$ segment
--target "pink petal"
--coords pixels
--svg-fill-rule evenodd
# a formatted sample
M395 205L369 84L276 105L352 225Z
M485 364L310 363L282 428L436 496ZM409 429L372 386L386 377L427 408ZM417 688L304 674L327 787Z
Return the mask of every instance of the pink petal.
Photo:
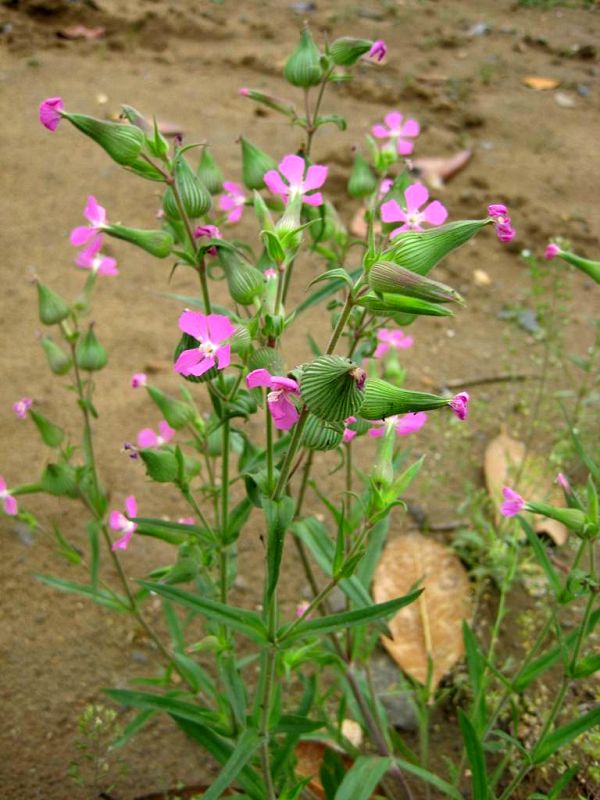
M368 431L368 435L374 438L380 437L384 435L385 431L385 424L381 422L381 427L375 428L370 428Z
M404 156L409 155L413 152L414 147L414 143L400 139L397 139L397 151L400 155Z
M349 443L354 438L357 436L357 432L349 428L345 428L343 433L342 440L345 443Z
M98 274L108 276L116 276L120 273L117 268L117 263L116 259L107 256L103 256L101 260L100 265L98 269Z
M305 192L320 188L324 183L328 174L328 167L319 165L313 165L308 168L303 186Z
M448 211L442 203L438 201L432 201L424 210L425 221L432 225L440 225L444 223L448 215Z
M390 134L389 129L384 126L385 125L380 124L376 124L372 126L371 131L374 137L379 138L389 138Z
M403 115L399 112L390 112L384 116L384 120L388 128L393 129L400 128L403 119Z
M176 432L165 420L161 420L158 425L159 431L161 437L165 443L171 440L174 436Z
M112 544L112 550L123 549L123 550L127 549L133 535L133 530L128 530L124 535L117 540Z
M392 239L399 234L408 231L412 229L412 226L407 223L405 223L405 224L391 231L390 235L390 239Z
M0 478L0 493L4 493L7 489L7 484L5 480L1 475Z
M291 186L299 187L303 181L305 170L305 160L301 157L295 154L291 154L285 156L279 164L278 166L279 170L287 180Z
M224 189L228 192L241 198L245 198L244 188L239 183L230 181L225 181L223 184Z
M84 216L91 222L94 227L97 227L104 224L106 220L106 210L98 204L96 198L93 196L89 196L84 211Z
M224 345L216 350L215 354L217 361L217 365L219 369L224 369L229 366L231 359L231 345Z
M382 204L380 213L382 221L386 223L401 221L406 221L406 214L401 208L397 201L392 199Z
M191 375L197 377L201 376L215 366L216 361L214 356L210 357L203 357L198 363L183 370L183 369L177 370L184 375Z
M15 498L10 495L8 495L3 498L4 509L6 514L12 516L16 515L18 510L17 502Z
M247 387L251 389L260 387L267 388L271 388L271 381L272 377L268 370L263 368L252 370L247 376L246 381Z
M207 317L208 337L210 341L216 344L229 338L235 331L235 327L231 322L227 316L212 314Z
M97 230L86 226L78 226L72 230L69 238L72 245L77 247L85 244L98 235Z
M61 120L61 116L60 111L64 110L64 104L62 98L58 97L54 97L52 98L48 98L41 103L39 107L39 119L41 124L51 131L54 132Z
M380 358L390 349L390 345L382 343L378 344L373 354L373 358Z
M398 330L393 332L390 342L396 349L408 349L412 347L414 342L413 337L405 335L402 331Z
M181 314L178 322L180 330L195 338L199 341L206 341L209 337L208 332L207 317L199 312L187 310Z
M243 211L243 206L237 206L231 213L227 215L227 220L232 223L238 222L241 218Z
M463 422L468 417L468 407L470 396L467 392L462 392L455 395L449 402L450 407L457 417Z
M425 412L416 412L402 415L395 426L396 433L401 436L410 434L416 432L422 428L427 421L428 417Z
M147 382L147 375L144 373L134 373L131 378L130 384L132 388L138 388L142 386L146 386Z
M194 348L188 350L182 351L174 365L174 370L183 374L190 374L188 371L202 360L203 357L198 348Z
M265 173L263 178L265 185L272 193L281 195L285 197L289 192L289 188L283 181L280 174L277 170L270 170Z
M415 137L419 135L420 131L420 125L417 121L413 119L409 119L402 127L401 134L403 136L411 137Z
M149 428L144 429L140 430L137 436L137 443L140 448L152 448L157 446L158 442L158 438L156 434L153 430Z
M128 517L137 517L137 504L135 496L128 496L125 500L125 507Z
M427 202L429 196L427 188L421 184L411 184L404 192L405 199L408 211L409 214L419 210L422 205Z
M118 511L111 511L109 518L109 525L113 530L118 531L122 529L127 523L126 519L122 513Z
M299 388L298 384L295 380L282 376L272 376L271 385L274 389L282 389L286 392L297 393Z
M238 207L236 200L233 196L229 195L221 195L219 198L219 209L226 211Z
M298 411L288 398L285 393L281 393L274 399L268 399L268 406L274 421L275 427L280 430L290 430L296 423L300 416Z
M312 206L319 206L323 204L323 198L321 192L317 192L309 195L303 195L303 203Z

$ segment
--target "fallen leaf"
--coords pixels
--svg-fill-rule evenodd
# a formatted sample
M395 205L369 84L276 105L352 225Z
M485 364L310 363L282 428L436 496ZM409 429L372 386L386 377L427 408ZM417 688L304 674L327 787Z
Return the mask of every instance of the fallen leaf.
M528 87L538 91L542 91L554 89L560 85L560 81L551 78L539 76L527 76L522 79L522 83Z
M502 493L503 486L514 488L515 481L518 477L518 492L531 501L543 502L562 507L565 505L562 493L554 482L554 476L549 472L547 460L536 454L528 453L521 476L521 466L526 455L526 448L524 443L503 432L488 443L484 457L484 473L487 488L497 510L497 520L500 520L499 509L503 500ZM546 534L559 546L563 545L568 537L568 529L558 521L535 515L531 524L536 532Z
M476 286L487 286L491 285L492 281L489 275L485 270L481 269L475 269L473 272L473 280Z
M383 644L402 670L422 684L426 685L429 657L432 663L431 691L435 689L442 678L464 654L462 621L470 616L470 587L467 572L449 547L417 533L401 535L388 544L383 553L374 575L373 596L378 604L409 593L417 581L424 590L418 600L398 612L388 623L393 638L382 637Z
M465 149L449 157L443 158L418 158L412 160L412 168L416 170L420 177L424 180L433 188L440 188L466 166L471 159L473 154L471 149Z
M95 40L100 38L104 35L106 31L105 27L100 26L91 28L83 25L73 25L58 31L57 35L61 38L69 40Z
M333 744L329 746L320 741L300 741L296 746L294 752L297 759L295 770L298 775L304 778L310 778L307 788L320 800L326 800L326 794L320 779L320 773L324 758L327 750L332 750L338 753L341 757L344 766L348 769L352 766L352 760L347 756L340 752ZM349 720L344 720L344 722L349 722Z

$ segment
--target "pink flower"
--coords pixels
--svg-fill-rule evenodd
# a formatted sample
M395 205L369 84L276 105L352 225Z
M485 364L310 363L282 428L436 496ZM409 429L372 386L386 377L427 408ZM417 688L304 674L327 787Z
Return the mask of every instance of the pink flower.
M58 126L62 117L61 113L64 108L64 103L61 97L55 97L51 98L48 98L41 103L39 107L39 119L42 125L51 131L54 132Z
M91 242L88 247L79 252L75 260L77 266L84 269L88 269L97 274L109 276L115 276L119 274L118 270L116 267L117 263L114 258L99 253L103 243L103 237L100 233Z
M229 212L227 215L227 221L231 223L235 223L239 221L242 215L246 198L242 186L235 182L225 181L222 186L225 190L225 194L221 195L219 199L219 209ZM243 92L240 89L240 94Z
M367 54L367 58L375 60L381 62L385 57L387 53L387 47L384 40L376 40Z
M198 226L193 232L194 237L197 239L203 238L216 239L222 239L221 233L218 227L211 224L208 224L203 226ZM213 246L208 249L208 254L212 256L217 256L217 248Z
M143 387L147 385L147 377L145 373L134 373L131 378L130 384L132 388L136 388Z
M125 501L125 506L126 516L122 513L118 511L111 511L109 519L109 525L115 531L122 533L122 536L112 544L112 550L122 549L126 550L133 534L137 527L136 523L133 522L128 518L137 516L137 504L135 496L128 496Z
M558 473L556 478L556 482L560 485L564 492L568 493L572 493L572 488L569 481L566 476L562 473Z
M70 241L73 246L80 246L86 244L97 237L106 223L106 210L98 204L94 196L89 196L84 211L84 215L91 224L88 226L79 226L72 230L70 236Z
M26 397L21 399L13 404L12 409L17 417L20 419L25 419L28 411L31 407L34 401L30 398Z
M464 421L468 414L468 404L471 396L466 392L462 392L455 395L449 402L450 407L460 421Z
M310 605L308 601L301 601L296 607L296 617L300 618L304 616Z
M500 507L500 513L506 517L511 517L519 514L525 505L524 499L516 492L508 487L504 487L502 492L505 500Z
M277 280L278 278L278 273L276 269L272 268L269 268L264 271L264 276L267 281L272 280Z
M448 212L444 205L438 201L434 201L428 204L423 210L418 210L429 200L429 193L425 186L418 184L412 184L405 190L404 195L407 208L406 212L402 209L396 200L389 200L381 205L381 218L383 222L403 222L401 226L393 230L390 235L390 239L403 231L414 230L421 231L423 222L435 226L443 224L448 216Z
M7 515L13 516L17 514L17 502L8 489L6 482L2 476L0 476L0 499L3 503L4 510Z
M276 428L280 430L289 430L295 425L300 416L296 407L289 398L290 395L298 395L298 385L296 381L282 376L272 376L267 369L255 369L247 375L246 382L249 389L260 387L272 389L267 396L267 404Z
M357 417L351 416L344 420L344 429L342 439L343 443L348 443L357 436L357 431L353 430L349 426L355 422Z
M189 525L195 525L195 519L192 517L181 517L183 518L178 518L177 522L180 524Z
M492 204L488 206L488 215L494 219L496 233L500 241L505 242L510 242L516 236L516 232L511 223L511 219L508 213L507 207L503 204Z
M265 184L270 191L281 196L286 203L291 197L299 195L303 197L303 202L312 206L319 206L323 204L322 194L313 190L321 188L327 178L328 168L321 165L310 165L307 170L305 159L296 155L286 155L278 165L278 170L270 170L265 173L264 178ZM281 174L286 179L287 183L283 181Z
M415 119L408 119L403 125L403 115L398 112L390 112L384 116L385 125L377 124L372 127L372 133L377 138L384 139L388 139L395 144L398 154L404 156L411 154L414 147L414 142L406 141L406 137L410 138L414 138L418 136L420 132L420 125Z
M234 334L235 328L226 316L213 314L207 315L186 309L179 318L179 326L181 330L199 341L199 346L183 351L179 356L174 366L175 371L183 375L200 376L216 365L220 369L225 369L230 363L230 344L220 344Z
M158 425L159 430L159 434L149 428L142 429L138 434L137 440L139 448L151 448L158 447L169 442L175 434L175 430L169 426L165 420L161 420Z
M385 178L387 179L382 180L379 187L378 194L378 198L381 199L389 192L393 185L394 181L389 178Z
M239 89L239 95L242 96L248 96L250 91L250 89L246 87L243 87Z
M390 425L394 428L398 436L406 436L418 431L427 423L428 415L424 412L412 412L402 415L397 415L389 417L384 421L378 423L379 427L369 429L368 434L372 437L380 437L384 435L387 426Z
M399 329L380 329L377 333L378 344L373 355L376 358L381 358L391 348L398 350L411 348L413 344L413 337L405 335L403 331Z
M561 251L558 245L554 243L549 243L546 248L544 254L544 258L547 260L551 260L561 253Z

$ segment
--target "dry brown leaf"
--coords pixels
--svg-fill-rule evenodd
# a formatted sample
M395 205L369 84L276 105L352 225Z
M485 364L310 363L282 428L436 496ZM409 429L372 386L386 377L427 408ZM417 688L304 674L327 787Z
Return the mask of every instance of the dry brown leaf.
M463 655L462 621L470 615L470 588L467 573L458 559L448 547L418 533L399 536L387 545L376 570L373 585L374 600L380 603L408 594L418 580L424 591L418 600L398 612L388 623L393 638L382 637L383 644L393 658L405 672L422 684L426 684L429 656L433 665L431 688L435 689L442 678Z
M521 80L524 85L537 91L545 91L554 89L560 85L560 81L551 78L540 76L526 76Z
M412 167L417 170L422 178L433 188L440 188L449 180L466 166L471 159L473 154L470 149L465 149L449 157L443 158L418 158L412 160Z
M564 498L555 483L544 458L534 454L528 453L522 475L518 476L526 452L525 444L503 432L488 443L484 457L484 472L487 489L498 510L503 500L502 491L504 486L513 486L517 475L519 479L519 493L531 501L543 502L564 507ZM532 526L536 532L546 534L559 546L564 544L568 537L568 529L560 522L536 515L533 519Z
M305 778L311 778L308 787L313 794L320 800L326 800L326 795L323 787L320 781L320 772L325 754L328 749L334 749L339 752L335 747L328 748L323 742L315 741L300 741L296 746L294 751L297 759L295 770L298 775ZM352 764L351 758L341 753L340 753L342 761L348 770Z
M105 28L101 26L90 28L83 25L73 25L58 31L58 36L61 38L71 40L78 40L82 39L89 40L94 40L100 38L105 34L106 30Z

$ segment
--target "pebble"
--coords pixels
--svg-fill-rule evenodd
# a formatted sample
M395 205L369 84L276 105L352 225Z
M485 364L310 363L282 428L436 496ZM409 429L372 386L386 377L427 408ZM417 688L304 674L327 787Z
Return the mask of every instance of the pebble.
M385 653L376 651L373 655L371 662L371 671L374 688L387 713L390 724L399 730L414 731L418 729L418 720L412 694L408 689L400 689L401 672L398 666Z
M479 22L472 25L467 32L468 37L476 37L485 35L491 33L491 26L484 22Z
M571 109L576 107L576 103L573 97L565 93L561 92L557 92L554 96L555 102L559 107L567 109Z
M581 96L583 97L587 97L590 93L590 89L587 85L583 84L578 84L576 88L577 93Z

